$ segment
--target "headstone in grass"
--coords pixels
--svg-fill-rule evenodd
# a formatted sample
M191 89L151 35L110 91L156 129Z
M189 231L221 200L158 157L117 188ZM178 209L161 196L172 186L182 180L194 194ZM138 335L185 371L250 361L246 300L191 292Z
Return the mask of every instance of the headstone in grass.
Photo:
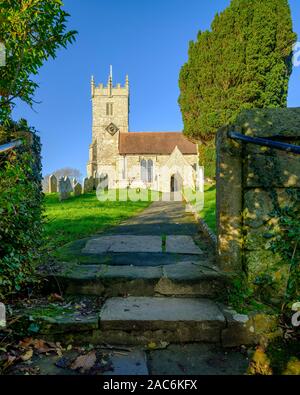
M93 177L88 177L90 178L84 178L83 185L83 193L88 193L93 191L94 185L94 181Z
M74 196L80 196L82 193L82 188L81 184L77 182L74 186Z
M69 178L67 177L63 178L60 178L59 181L58 186L59 198L61 201L69 198L71 193L73 190L71 182Z
M58 184L57 179L55 175L50 175L48 183L48 192L51 193L57 193Z
M83 183L83 192L84 194L88 192L88 178L84 178Z
M89 178L89 185L90 191L91 193L94 189L94 185L95 183L94 178L95 177L91 176Z

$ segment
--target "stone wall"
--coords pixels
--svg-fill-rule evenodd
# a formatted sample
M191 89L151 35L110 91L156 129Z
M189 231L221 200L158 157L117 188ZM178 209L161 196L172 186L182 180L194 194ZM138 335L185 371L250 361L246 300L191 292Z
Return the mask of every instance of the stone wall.
M270 239L279 221L278 214L282 208L300 204L298 198L300 190L300 156L298 155L247 143L241 143L228 138L227 131L234 131L253 137L260 137L300 145L300 108L289 109L248 110L241 113L234 125L221 129L217 135L217 197L218 257L219 265L226 271L246 273L250 284L254 289L264 274L268 275L271 280L272 286L270 293L270 298L280 298L285 292L290 262L285 261L281 255L272 251L270 247Z

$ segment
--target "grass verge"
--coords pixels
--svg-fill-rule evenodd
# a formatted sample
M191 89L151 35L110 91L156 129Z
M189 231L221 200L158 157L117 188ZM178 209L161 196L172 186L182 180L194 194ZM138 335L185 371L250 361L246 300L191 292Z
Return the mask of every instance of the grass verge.
M204 206L203 210L199 213L202 219L203 218L207 224L214 233L216 233L216 186L214 185L210 185L206 184L205 186L204 193Z
M72 241L84 238L93 234L101 232L112 226L117 225L121 222L138 213L150 205L152 201L108 201L100 202L97 198L95 193L89 193L60 202L57 194L45 194L45 201L46 219L45 232L47 243L47 250L52 251Z

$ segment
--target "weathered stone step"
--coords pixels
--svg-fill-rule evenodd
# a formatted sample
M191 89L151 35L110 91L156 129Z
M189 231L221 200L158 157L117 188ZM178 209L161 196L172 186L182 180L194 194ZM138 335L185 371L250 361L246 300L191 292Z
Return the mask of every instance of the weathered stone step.
M278 328L277 317L266 316L261 313L246 315L242 315L227 307L206 299L189 298L143 297L112 298L108 299L101 305L101 301L97 298L84 297L81 301L66 303L47 304L43 306L31 306L14 312L13 327L15 334L19 334L22 338L29 335L46 340L58 341L65 344L75 344L79 345L93 344L140 345L147 349L153 347L157 348L164 347L170 343L187 343L194 342L219 343L225 347L233 347L244 345L262 343L277 336Z
M29 308L17 313L23 316L21 323L24 330L51 340L81 343L91 343L98 344L102 343L121 344L140 344L146 346L151 342L159 343L164 342L172 343L196 341L201 341L213 343L220 343L222 330L226 327L226 319L218 305L210 300L186 298L181 299L158 297L130 297L126 298L113 298L107 299L100 309L80 306L76 304L68 305L61 304L55 305L51 304L43 306Z
M222 272L216 267L211 264L196 264L192 262L182 262L176 264L158 267L121 266L99 265L79 265L65 266L63 271L55 274L55 277L50 275L48 278L53 287L57 287L57 281L66 294L83 295L94 295L111 297L128 295L133 296L176 296L180 297L191 296L213 298L220 295L225 289L228 279L228 275Z
M217 304L209 300L201 299L184 298L180 299L173 298L151 297L130 297L126 298L112 298L107 300L101 310L100 317L100 329L106 341L121 344L146 344L150 342L170 342L174 343L183 342L203 342L220 343L221 339L221 332L226 326L226 319Z

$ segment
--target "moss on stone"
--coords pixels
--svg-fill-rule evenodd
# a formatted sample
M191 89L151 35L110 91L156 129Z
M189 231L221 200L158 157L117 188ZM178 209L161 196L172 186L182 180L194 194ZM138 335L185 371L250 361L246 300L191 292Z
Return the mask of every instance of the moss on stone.
M300 130L300 108L271 108L269 109L260 109L246 110L242 111L236 119L235 125L240 125L240 127L244 133L250 136L263 137L279 136L288 137L294 136L299 138Z

